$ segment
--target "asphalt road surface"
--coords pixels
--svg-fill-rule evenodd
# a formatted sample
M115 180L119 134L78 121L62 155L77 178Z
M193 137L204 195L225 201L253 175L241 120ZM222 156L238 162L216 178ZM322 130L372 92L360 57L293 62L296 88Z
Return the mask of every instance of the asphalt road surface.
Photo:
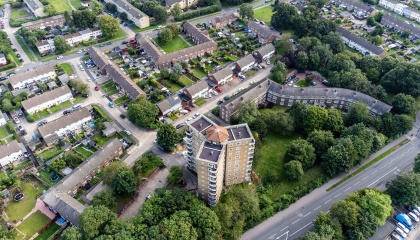
M420 151L420 138L415 138L375 164L366 169L362 172L330 191L323 194L319 197L310 200L300 206L294 206L294 210L285 209L256 227L246 232L240 239L247 240L265 239L288 240L297 239L313 227L313 222L320 211L328 212L331 206L337 201L344 199L348 194L367 187L372 188L385 189L385 184L396 177L402 171L404 172L412 170L414 159Z

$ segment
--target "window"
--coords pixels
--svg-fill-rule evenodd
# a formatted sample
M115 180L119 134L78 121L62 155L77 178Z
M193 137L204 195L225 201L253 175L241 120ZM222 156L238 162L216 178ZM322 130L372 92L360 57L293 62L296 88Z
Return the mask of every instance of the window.
M237 150L236 155L239 155L241 153L238 151Z
M236 150L240 150L242 148L240 147L236 147Z
M239 156L235 156L235 159L239 159L241 157Z

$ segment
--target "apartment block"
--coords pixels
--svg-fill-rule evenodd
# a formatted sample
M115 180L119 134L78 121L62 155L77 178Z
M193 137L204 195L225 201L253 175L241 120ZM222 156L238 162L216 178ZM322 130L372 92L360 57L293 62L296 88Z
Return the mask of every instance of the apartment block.
M29 71L18 73L10 77L9 80L11 86L13 90L25 88L29 85L34 83L37 82L43 83L47 81L56 77L57 76L53 66L48 64L43 65L43 66L33 69Z
M40 95L33 97L21 102L22 106L28 114L32 114L39 111L49 108L53 106L70 100L74 98L68 86L66 85L65 85L63 86L55 89L51 91L46 92Z
M22 27L29 28L27 29L32 30L41 29L42 30L48 27L51 28L53 28L57 26L61 27L64 26L65 20L64 15L55 15L57 16L53 16L46 18L22 24Z
M251 181L251 175L254 151L255 140L247 124L242 124L224 127L219 126L203 115L188 123L188 129L184 140L187 145L188 167L197 173L197 195L211 206L216 205L219 200L223 187Z
M22 159L23 155L23 152L21 147L17 141L15 140L14 140L4 145L0 145L0 164L2 168L8 165L9 164L21 159Z
M122 13L123 12L127 14L127 18L132 21L133 21L134 24L140 28L144 28L150 26L149 17L149 16L144 13L125 0L104 0L105 3L108 3L115 4L117 8L117 11Z
M69 174L46 192L40 198L52 211L58 214L68 222L75 226L78 226L80 213L81 214L84 210L86 206L79 202L75 197L78 189L86 185L91 179L116 158L121 155L124 150L122 143L118 139L114 139L109 142L76 168Z

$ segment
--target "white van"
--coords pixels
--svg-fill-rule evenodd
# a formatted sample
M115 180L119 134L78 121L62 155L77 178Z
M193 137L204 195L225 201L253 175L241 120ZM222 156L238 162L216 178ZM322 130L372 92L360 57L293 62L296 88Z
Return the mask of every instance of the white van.
M399 222L397 222L396 225L406 233L407 233L407 234L411 231L401 223Z

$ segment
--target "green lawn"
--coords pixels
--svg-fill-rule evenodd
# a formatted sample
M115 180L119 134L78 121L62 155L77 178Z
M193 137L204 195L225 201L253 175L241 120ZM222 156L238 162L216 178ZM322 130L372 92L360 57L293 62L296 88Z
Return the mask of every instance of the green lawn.
M298 81L296 85L300 87L308 87L312 85L310 84L304 80L299 80L301 81Z
M23 238L25 239L29 239L43 227L50 221L50 219L40 211L37 211L27 218L24 222L19 225L17 229L27 235Z
M174 93L175 92L176 92L182 89L183 88L179 85L175 83L168 81L167 80L166 84L169 90Z
M64 102L59 105L62 109L70 107L72 104L72 102L71 101L68 101Z
M123 96L115 100L114 99L114 103L118 106L119 106L123 105L125 102L129 102L130 100L128 96L126 95Z
M5 140L9 143L14 140L15 140L15 137L13 136L11 136L9 137Z
M81 0L70 0L71 5L76 9L79 9L82 5L81 4Z
M171 39L173 40L165 44L159 42L157 38L153 38L154 41L167 53L174 52L183 49L188 48L189 46L181 37L177 36L176 36Z
M60 226L54 223L34 239L37 240L46 240L50 238L56 232L60 229Z
M192 71L191 74L200 79L207 76L207 74L203 72L203 71L199 69L196 69Z
M87 98L82 97L84 96L79 95L72 101L74 105L75 104L78 103L84 100L85 99Z
M199 106L200 106L206 103L206 100L203 98L198 98L195 102L196 105Z
M9 219L10 222L14 220L20 220L32 210L36 203L36 198L41 195L43 190L45 190L45 187L41 184L37 184L37 189L33 187L32 183L30 182L23 182L22 185L22 191L25 196L25 198L19 202L15 202L14 200L11 200L9 205L6 210L6 214L8 215Z
M54 148L51 148L47 150L40 153L41 154L36 154L37 157L43 157L44 161L48 160L58 155L63 152L62 150L57 147L52 147Z
M51 180L51 176L54 171L47 166L48 167L45 167L39 171L39 176L43 181L47 183L51 186L54 186L58 181L62 179L61 174L58 180L54 182L52 181Z
M269 25L271 25L271 18L274 13L273 10L274 9L270 6L264 6L266 7L259 8L255 10L254 11L254 17L258 19L263 21Z
M20 36L16 36L16 39L20 46L21 46L25 53L28 57L31 60L29 61L35 62L35 59L31 52L29 51L28 47L24 44L22 38L21 40Z
M14 19L16 19L26 17L30 15L28 12L29 11L23 10L21 10L13 9L11 14L11 18Z
M54 7L57 12L58 13L62 13L66 11L72 12L72 9L68 1L58 0L48 0L49 3Z
M90 151L81 146L79 146L75 148L74 151L75 151L86 158L86 159L90 157L92 154L93 156L93 152Z
M110 139L110 138L105 137L101 134L99 134L95 136L91 139L96 142L99 147L101 147L105 145Z
M100 85L100 86L105 93L110 96L111 95L116 94L114 93L118 93L118 89L117 91L116 86L114 82L110 80L101 84Z
M154 25L152 25L148 27L142 28L137 27L139 26L133 25L129 27L131 28L131 29L136 32L141 32L146 31L151 29L155 29L157 27Z
M0 127L0 139L4 138L9 135L4 127Z
M44 109L46 110L43 110L37 113L40 117L41 118L45 117L49 115L50 115L50 111L49 113L48 110Z
M32 163L31 159L28 159L23 162L21 163L20 164L17 168L16 166L16 170L21 170L25 169L31 165Z
M179 81L185 85L185 86L189 86L193 84L193 81L187 77L186 76L182 75L179 80Z
M95 105L93 105L93 107L105 121L110 122L111 122L111 120L103 110L99 106Z
M279 41L278 42L276 46L276 53L283 56L288 51L291 46L291 42L289 40L294 37L294 35L293 31L289 30L285 30L287 31L281 31L283 32L282 39Z
M62 63L61 66L65 74L73 74L73 70L70 65L69 63Z
M52 111L53 113L61 110L61 107L58 105L56 105L50 108L51 113Z
M250 69L252 70L248 70L245 74L246 77L250 77L256 74L258 72L256 70Z

